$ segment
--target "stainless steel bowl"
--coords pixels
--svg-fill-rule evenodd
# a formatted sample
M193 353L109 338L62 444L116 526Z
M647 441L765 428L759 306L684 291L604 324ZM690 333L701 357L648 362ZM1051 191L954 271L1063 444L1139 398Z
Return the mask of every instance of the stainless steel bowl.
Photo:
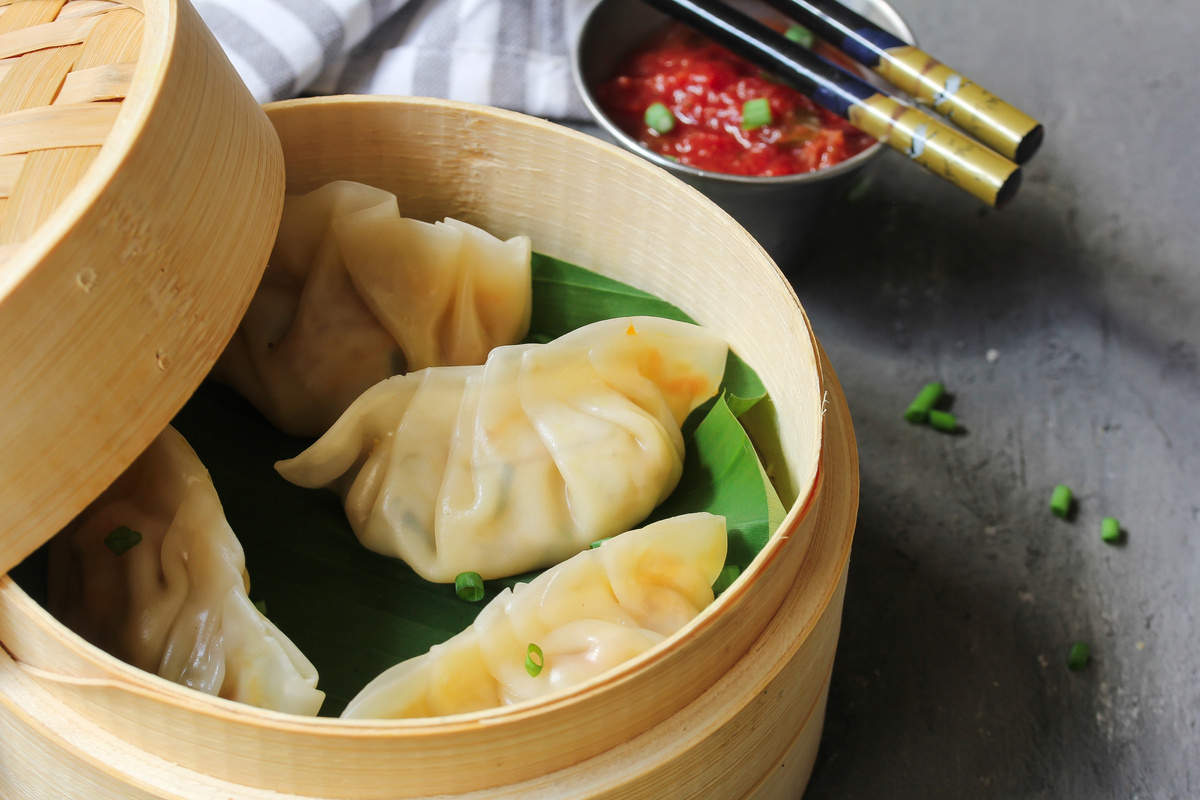
M782 267L799 263L815 247L864 167L879 155L884 147L878 143L840 164L810 173L778 177L749 177L712 172L681 165L647 149L623 131L605 114L594 97L593 88L611 77L622 57L668 18L639 0L601 0L587 17L574 47L574 74L578 90L598 123L616 142L674 174L707 195L746 228ZM914 45L915 38L901 17L883 0L843 0L846 5ZM746 10L765 21L780 19L779 15L765 6L746 6Z

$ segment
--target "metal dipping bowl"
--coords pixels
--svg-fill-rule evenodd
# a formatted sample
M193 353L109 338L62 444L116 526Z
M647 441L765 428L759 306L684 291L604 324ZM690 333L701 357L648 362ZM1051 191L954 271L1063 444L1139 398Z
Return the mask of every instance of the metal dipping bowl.
M577 88L596 121L617 143L672 173L708 196L732 216L785 268L800 263L821 242L822 236L865 166L878 156L884 148L878 143L838 165L809 173L777 177L752 177L718 173L681 165L647 149L620 128L601 110L592 89L611 77L620 61L643 39L669 19L639 0L600 0L587 17L575 45L573 66ZM898 13L882 0L843 0L846 5L910 43L915 44L914 36ZM778 13L764 6L746 5L743 9L766 22L783 19Z

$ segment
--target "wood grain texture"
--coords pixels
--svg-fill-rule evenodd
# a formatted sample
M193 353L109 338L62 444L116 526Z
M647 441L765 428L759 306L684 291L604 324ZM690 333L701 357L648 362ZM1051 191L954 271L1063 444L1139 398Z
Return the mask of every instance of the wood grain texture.
M49 218L97 157L102 147L98 145L32 151L21 155L25 160L10 195L15 204L0 220L0 245L18 244L30 237L45 220Z
M66 0L21 0L21 2L13 3L0 18L0 34L8 33L30 29L35 29L43 24L53 22L64 4Z
M481 797L572 797L750 796L767 771L775 770L805 725L817 725L838 630L841 595L858 492L853 440L832 372L822 366L805 317L789 285L757 244L705 198L635 157L580 134L528 117L456 103L410 99L343 98L288 102L267 108L282 140L291 191L305 191L336 177L368 181L397 194L403 214L425 219L453 215L505 237L527 232L541 251L579 263L663 296L718 332L758 371L773 398L781 449L788 463L780 490L790 510L780 531L735 585L675 638L607 675L561 695L521 706L449 719L362 722L288 717L203 696L121 664L63 629L9 581L0 584L0 641L17 662L15 682L84 726L136 749L135 757L173 766L176 781L164 796L190 797L178 787L196 784L244 787L243 798L269 792L332 798L390 798L479 792ZM671 720L691 707L705 715L682 740ZM630 740L655 744L637 769ZM789 759L811 764L811 750ZM838 409L824 415L826 395ZM691 786L683 796L667 786Z
M56 19L61 20L78 18L103 13L120 8L123 4L107 0L71 0L63 6Z
M60 91L53 102L59 104L83 103L124 98L132 81L136 64L130 63L111 63L74 71L67 75Z
M47 105L54 101L63 83L73 66L79 54L79 44L36 51L21 58L0 80L0 115L6 115L12 112L33 107Z
M59 106L28 108L5 115L0 121L0 155L85 146L98 146L104 144L120 110L120 106L112 104L88 103Z
M37 51L45 48L76 44L84 41L94 28L98 20L96 16L72 18L41 24L28 28L10 29L0 33L0 58L7 58ZM0 17L0 21L8 20L12 17L7 13Z
M96 19L95 27L92 32L84 41L84 49L78 60L77 68L82 70L113 63L129 63L137 61L142 48L145 18L142 13L131 8L121 7L90 19Z
M0 92L10 89L18 110L0 116L0 148L10 189L0 215L0 336L6 369L0 399L0 569L7 569L69 521L143 450L194 390L231 334L257 283L277 227L283 184L279 144L266 119L191 6L169 0L151 2L145 13L123 4L74 6L38 0L13 4L4 12L0 51L25 53L9 65ZM72 71L113 70L129 75L123 100L94 91L72 103L52 103ZM89 11L84 17L55 20L48 9Z
M6 198L11 194L27 158L27 154L17 154L15 155L0 156L0 197ZM4 213L0 211L0 219Z

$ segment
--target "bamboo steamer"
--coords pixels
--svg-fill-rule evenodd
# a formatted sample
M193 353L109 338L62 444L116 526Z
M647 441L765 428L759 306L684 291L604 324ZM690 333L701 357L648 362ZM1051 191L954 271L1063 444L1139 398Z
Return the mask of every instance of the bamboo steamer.
M133 461L192 393L231 334L265 265L282 201L281 158L269 126L192 7L167 0L112 2L105 0L10 0L0 3L0 352L4 353L0 413L0 571L6 571L64 525Z
M361 180L397 194L402 214L428 220L452 215L504 237L526 233L539 251L580 264L668 299L720 334L758 371L774 402L755 418L752 433L769 433L781 443L773 475L790 510L780 530L734 586L679 634L618 669L557 696L496 711L427 720L361 722L291 717L200 695L122 664L62 628L6 576L0 583L0 739L15 757L0 759L0 795L45 797L50 787L66 796L155 798L292 797L375 799L437 796L481 800L508 798L794 798L806 782L816 753L838 628L858 490L856 453L843 397L789 285L760 247L716 205L641 159L578 133L521 115L443 101L394 98L323 98L275 104L265 109L282 142L289 192L307 191L333 179Z

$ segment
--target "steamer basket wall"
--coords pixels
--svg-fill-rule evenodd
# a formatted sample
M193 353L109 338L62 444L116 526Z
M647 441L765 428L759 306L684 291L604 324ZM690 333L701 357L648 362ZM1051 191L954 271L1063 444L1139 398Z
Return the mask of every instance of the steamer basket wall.
M783 457L777 477L789 514L780 530L735 586L675 637L614 672L558 696L508 709L443 719L361 723L285 716L202 696L123 665L63 629L6 577L0 585L0 639L10 657L0 654L0 732L25 758L11 759L0 774L0 789L27 789L50 758L65 757L67 786L106 787L89 796L205 797L214 790L248 797L390 798L430 796L589 798L612 797L783 798L804 784L815 752L840 618L844 574L857 500L857 461L843 399L789 285L760 247L719 209L696 192L637 158L589 137L521 115L442 101L394 98L324 98L269 105L266 110L282 141L289 192L307 191L333 179L361 180L397 194L403 214L429 220L453 215L505 237L525 232L539 249L660 295L722 334L759 373L772 396Z

